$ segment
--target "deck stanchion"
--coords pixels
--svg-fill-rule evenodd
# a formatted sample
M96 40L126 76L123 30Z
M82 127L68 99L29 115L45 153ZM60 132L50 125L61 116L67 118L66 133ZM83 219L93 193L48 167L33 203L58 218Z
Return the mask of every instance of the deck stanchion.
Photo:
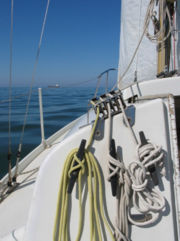
M42 88L38 88L39 98L39 103L40 117L41 134L41 143L46 147L47 145L46 140L45 142L44 127L44 123L43 114L42 99Z

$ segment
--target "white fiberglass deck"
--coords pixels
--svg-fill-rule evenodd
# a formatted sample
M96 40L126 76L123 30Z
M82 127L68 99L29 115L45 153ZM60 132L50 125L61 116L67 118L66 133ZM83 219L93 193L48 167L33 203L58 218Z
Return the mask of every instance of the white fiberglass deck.
M33 170L41 166L40 172L36 171L25 174L18 177L20 184L15 191L8 195L0 205L0 236L2 241L12 241L16 240L21 241L48 241L52 240L56 209L59 183L65 158L71 149L79 146L81 139L88 139L91 131L92 125L95 115L91 112L89 118L86 115L75 121L57 133L47 141L49 146L45 150L42 144L33 152L23 160L20 166L20 170L24 172ZM146 90L142 93L146 96L135 103L135 123L133 127L136 134L143 129L147 138L154 143L163 147L165 154L165 162L166 174L163 178L159 176L160 181L158 189L161 191L166 200L165 209L156 223L145 228L131 225L131 239L134 241L145 241L158 240L168 241L170 240L175 241L179 240L179 188L178 184L179 176L177 149L177 142L175 116L172 96L165 95L161 98L151 96L146 99L151 93L156 94L154 90L156 80L152 83L153 91L149 88L145 88L146 84L142 83L139 90ZM92 147L93 151L102 171L102 176L105 193L104 200L110 220L114 224L116 212L115 205L115 201L112 196L109 182L107 180L107 155L109 150L107 146L108 130L108 121L100 120L98 127L99 134ZM135 158L135 154L136 146L132 139L127 127L124 123L122 113L113 117L112 136L116 140L116 144L120 149L121 156L126 166ZM76 189L72 194L72 211L70 224L71 228L71 237L77 233L78 200L75 196ZM82 240L89 240L89 221L87 212L85 212L84 229L82 235ZM125 93L126 99L133 95L127 91L132 91L131 86ZM175 79L177 84L174 88L176 94L179 85L178 78ZM163 94L167 88L167 84L161 88ZM1 182L8 182L6 176ZM157 95L161 89L157 88ZM167 79L171 87L171 81ZM86 204L86 210L88 210L88 204ZM173 93L172 88L170 88L172 95Z
M16 189L11 192L13 193L8 194L0 204L0 238L2 238L6 235L14 230L20 229L21 230L10 235L12 239L16 234L22 236L22 232L24 232L24 229L20 227L24 227L27 221L29 211L32 199L32 195L34 190L34 187L39 170L41 165L51 151L64 139L74 130L74 132L78 130L79 126L87 124L87 117L82 116L65 127L56 133L47 140L47 147L44 148L43 143L39 146L32 152L28 156L24 158L20 164L19 170L21 171L21 175L18 176L17 181L19 184ZM1 183L7 183L7 175L1 181ZM93 118L94 114L90 113L91 119ZM15 238L11 240L16 240Z
M159 235L163 241L176 241L178 236L177 229L177 222L176 218L177 212L176 208L175 191L173 185L173 180L172 171L173 165L171 153L172 149L171 139L168 138L169 115L166 112L166 106L162 100L159 99L136 105L136 117L134 129L137 134L139 130L143 130L148 138L154 143L161 145L167 154L165 163L166 175L165 177L159 177L161 180L158 188L166 199L165 209L156 223L145 228L132 225L131 228L131 238L135 241L143 241L146 236L146 241L155 240ZM34 192L31 208L26 227L24 239L26 241L52 240L56 209L60 178L62 174L64 160L71 149L78 146L82 138L88 139L91 131L91 125L88 125L69 137L54 148L44 161L39 174ZM115 200L112 196L109 182L107 180L107 158L108 150L107 146L108 130L108 122L106 121L103 126L103 122L99 123L98 129L103 137L94 142L93 146L95 156L102 170L102 177L104 184L105 195L104 200L109 218L113 225L116 217ZM113 130L112 134L116 141L117 145L122 148L123 160L126 166L135 158L135 154L136 146L132 139L127 127L124 124L122 115L118 115L113 118ZM71 227L70 234L72 238L77 232L77 218L79 214L78 208L79 202L76 196L76 187L72 194L71 218L69 226ZM82 240L90 240L89 231L88 202L84 199L85 210L84 223L82 236ZM107 233L107 240L111 240ZM60 161L60 155L62 161Z

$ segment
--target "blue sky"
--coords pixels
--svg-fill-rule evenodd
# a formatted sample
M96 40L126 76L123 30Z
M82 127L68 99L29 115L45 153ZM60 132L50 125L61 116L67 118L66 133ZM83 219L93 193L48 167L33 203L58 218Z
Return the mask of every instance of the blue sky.
M36 86L45 86L49 84L58 83L65 85L72 83L94 79L101 72L108 68L117 67L119 54L120 11L120 0L106 0L51 0L50 5L45 32L43 39L37 71L35 83ZM14 0L14 21L13 44L13 86L29 86L32 76L32 72L36 54L43 19L46 6L47 0ZM10 4L11 0L1 0L0 15L0 87L8 86L9 76L9 45L10 23ZM95 86L95 80L91 83ZM117 77L113 75L114 79Z

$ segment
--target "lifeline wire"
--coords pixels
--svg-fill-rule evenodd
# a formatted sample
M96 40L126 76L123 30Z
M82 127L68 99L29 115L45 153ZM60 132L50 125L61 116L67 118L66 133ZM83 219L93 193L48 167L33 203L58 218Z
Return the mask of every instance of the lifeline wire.
M42 39L44 32L47 16L48 11L49 7L50 0L48 0L47 3L46 10L43 22L40 38L38 47L36 55L35 63L34 65L32 77L30 89L29 93L28 100L26 108L25 116L24 121L22 132L21 138L20 139L20 143L22 143L23 139L24 132L26 124L28 112L29 111L29 107L32 91L33 84L35 79L36 69L37 71L37 66L39 58L40 53L40 49L42 41Z
M29 108L32 92L32 88L35 80L35 76L37 68L40 52L41 45L43 36L46 23L47 17L50 1L51 0L47 0L46 10L45 13L43 22L41 31L40 38L37 51L36 56L35 62L33 70L31 83L28 98L24 119L24 121L21 134L20 141L18 149L18 154L16 162L15 177L14 175L15 180L18 174L18 164L20 159L20 155L22 147L23 140L25 128L26 126L27 119Z
M13 0L11 0L11 20L10 37L10 56L9 73L9 107L8 124L8 157L8 163L9 181L10 186L12 182L11 165L11 157L12 153L11 146L12 145L11 142L12 141L11 134L11 120L12 102L12 58L13 40L13 14L14 4Z
M74 86L78 86L88 83L88 82L97 81L97 78L95 77L92 78L87 80L71 83L70 83L66 85L62 85L61 88L71 87ZM16 95L11 97L11 100L22 98L22 97L30 95L27 93L23 94ZM8 99L2 99L4 100L0 100L0 104L9 103L10 100ZM32 94L34 92L37 92L36 88L35 90L32 90ZM43 91L45 89L49 89L49 87L45 87L44 89L43 87Z

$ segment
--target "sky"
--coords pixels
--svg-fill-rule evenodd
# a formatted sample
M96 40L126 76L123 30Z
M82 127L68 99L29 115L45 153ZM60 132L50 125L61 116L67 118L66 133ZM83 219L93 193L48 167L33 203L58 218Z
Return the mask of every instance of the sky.
M46 25L41 47L39 60L35 77L35 86L46 86L52 84L58 83L63 86L74 84L80 82L91 80L90 85L96 85L96 78L100 73L109 68L114 68L118 67L119 49L120 19L120 0L106 0L51 0L48 13ZM39 41L42 24L46 7L47 0L14 0L14 14L13 37L13 59L12 86L29 86L32 78L32 73ZM8 86L9 82L9 61L10 17L11 0L1 0L0 15L0 87ZM117 72L111 75L112 81L116 81Z

